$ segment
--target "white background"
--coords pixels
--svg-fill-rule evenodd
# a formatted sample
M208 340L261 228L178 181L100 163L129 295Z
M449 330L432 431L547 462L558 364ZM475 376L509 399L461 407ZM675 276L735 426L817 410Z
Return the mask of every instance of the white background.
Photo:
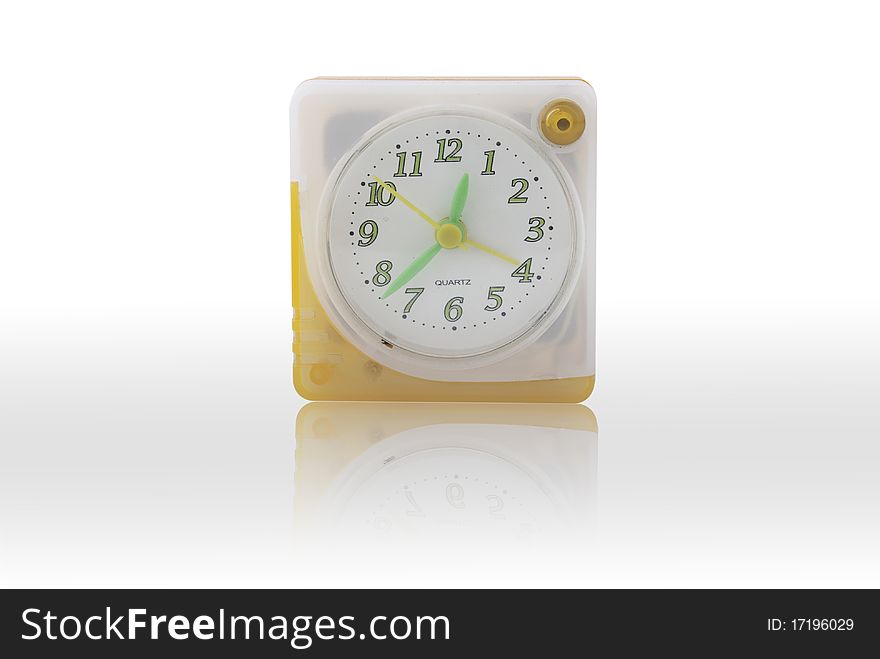
M432 8L418 2L5 2L0 10L0 586L261 586L310 584L704 586L880 586L880 405L878 266L880 150L877 15L868 2L481 2L446 0ZM464 559L466 544L444 572L427 563L404 579L389 549L384 568L340 569L297 560L295 548L307 542L292 524L296 397L290 385L288 100L298 82L316 75L580 75L594 84L599 102L597 389L588 403L599 419L596 524L589 551L566 562L539 555L516 565Z

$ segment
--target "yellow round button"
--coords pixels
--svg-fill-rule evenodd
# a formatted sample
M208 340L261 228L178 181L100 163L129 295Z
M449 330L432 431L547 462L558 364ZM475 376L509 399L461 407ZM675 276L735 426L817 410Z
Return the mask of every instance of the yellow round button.
M586 119L582 109L575 103L566 99L558 99L544 106L539 119L539 123L542 134L551 143L562 146L571 144L582 136L586 127Z

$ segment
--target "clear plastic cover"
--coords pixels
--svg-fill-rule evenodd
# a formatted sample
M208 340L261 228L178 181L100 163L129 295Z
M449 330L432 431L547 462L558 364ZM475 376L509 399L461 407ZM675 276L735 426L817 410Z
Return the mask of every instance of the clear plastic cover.
M310 285L323 312L343 339L377 363L404 374L427 380L453 382L512 382L584 377L594 374L595 209L596 115L595 98L591 86L578 79L315 79L300 85L291 104L291 180L297 184L303 262L309 278L294 285ZM573 242L554 302L528 329L499 348L465 355L440 355L395 344L394 335L371 321L352 299L356 294L343 289L329 255L331 210L347 165L384 131L418 117L444 114L448 116L476 116L495 122L509 139L528 143L549 165L568 202L576 229L569 234L556 233L558 247L565 238ZM583 111L584 133L570 144L553 143L542 125L544 109L562 99ZM474 323L471 337L481 331ZM426 132L425 142L434 141Z

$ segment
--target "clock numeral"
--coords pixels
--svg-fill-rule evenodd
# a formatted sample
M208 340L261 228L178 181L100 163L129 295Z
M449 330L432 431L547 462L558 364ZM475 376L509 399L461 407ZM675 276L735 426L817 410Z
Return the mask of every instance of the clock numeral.
M414 287L410 288L406 288L404 294L413 295L412 299L406 304L403 310L403 314L408 314L411 310L416 301L425 290L423 287L417 288Z
M529 235L523 239L526 242L539 242L544 236L544 232L542 228L544 226L545 222L544 218L538 217L529 218Z
M365 220L360 226L358 231L360 238L357 244L361 247L366 247L372 244L377 239L379 230L377 223L373 220Z
M465 507L464 497L465 495L463 487L457 483L450 483L446 488L446 498L449 504L454 508L461 509Z
M424 512L421 507L417 503L413 494L411 490L405 490L404 494L407 500L413 508L405 511L405 515L412 517L424 517L426 516Z
M444 308L444 316L447 321L451 322L455 322L459 320L464 312L460 305L465 302L463 297L458 296L450 299L446 304Z
M500 519L505 519L506 516L502 513L504 506L504 501L500 496L494 495L488 495L486 498L489 503L489 514L491 518Z
M413 177L419 177L423 175L420 170L422 155L422 151L412 152L413 165L409 174L406 173L405 169L407 154L407 152L400 152L396 153L398 160L398 165L397 170L393 176L396 177L404 177L408 176Z
M378 263L376 267L376 272L371 280L373 284L378 287L383 287L389 284L391 280L390 272L393 266L392 261L384 260Z
M529 187L529 183L527 179L521 178L516 178L511 181L511 187L515 188L520 187L508 200L508 203L525 203L528 201L528 197L523 196Z
M525 261L515 270L511 273L511 277L519 279L519 283L530 283L534 275L531 271L532 259L531 257Z
M457 138L442 138L437 140L438 148L438 155L434 162L457 162L461 161L461 156L457 155L462 147L462 141ZM447 154L447 148L453 149Z
M396 197L376 181L369 182L370 192L370 199L364 206L388 206L393 203ZM384 184L396 191L397 188L393 182L387 181Z
M493 168L495 154L495 150L484 151L484 155L486 156L486 165L480 175L495 175Z
M502 297L498 294L505 290L505 286L493 286L488 288L488 299L494 303L494 306L486 305L483 309L490 312L498 310L502 306L503 302Z

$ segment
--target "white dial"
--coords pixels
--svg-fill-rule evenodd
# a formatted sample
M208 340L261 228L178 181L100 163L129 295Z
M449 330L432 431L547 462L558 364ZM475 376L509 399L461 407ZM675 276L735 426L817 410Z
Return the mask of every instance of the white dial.
M564 299L578 258L579 224L569 180L548 149L512 122L469 110L445 110L392 122L366 138L339 169L330 193L325 220L329 264L335 284L351 314L383 345L432 358L471 357L486 354L540 333Z

